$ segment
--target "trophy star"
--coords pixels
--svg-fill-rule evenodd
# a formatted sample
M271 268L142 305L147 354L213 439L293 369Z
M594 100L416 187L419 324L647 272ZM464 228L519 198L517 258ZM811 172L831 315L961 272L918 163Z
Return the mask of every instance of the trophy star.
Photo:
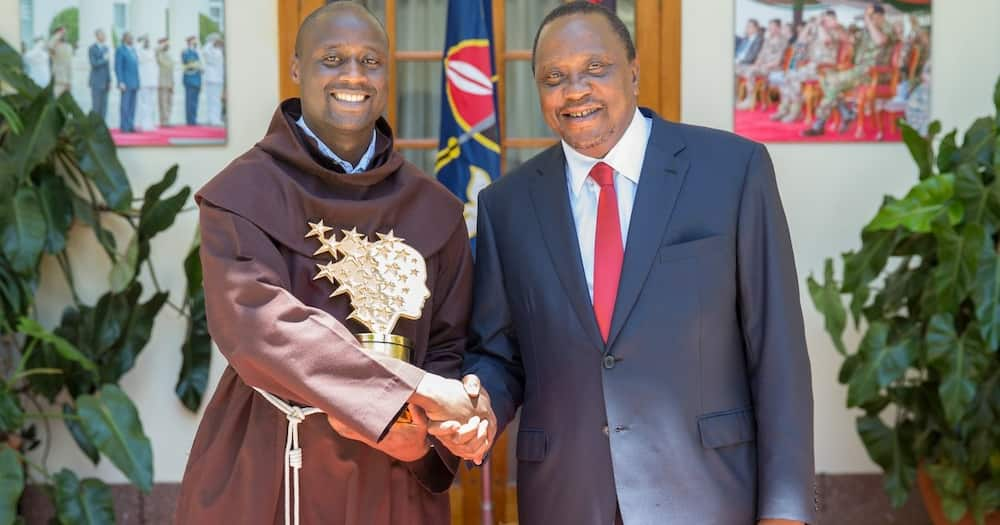
M345 237L345 241L347 237L356 242L360 244L363 239L364 241L364 235L358 232L355 226L350 230L341 230Z
M320 264L315 264L320 270L313 279L315 280L320 279L325 277L333 283L335 279L334 273L335 269L336 269L334 263L328 263L324 265Z
M384 241L390 244L394 244L398 242L404 241L405 239L394 236L394 230L390 230L387 234L378 233L376 234L380 240Z
M325 239L325 233L334 229L325 225L322 219L316 223L308 222L310 227L310 231L305 235L305 238L314 237L318 237L321 239Z
M335 291L331 293L330 297L335 297L343 294L349 292L349 288L343 285L340 285Z
M337 254L336 252L339 244L333 236L329 240L321 238L321 247L316 250L313 255L316 256L320 255L324 253L329 253L332 257L336 258Z

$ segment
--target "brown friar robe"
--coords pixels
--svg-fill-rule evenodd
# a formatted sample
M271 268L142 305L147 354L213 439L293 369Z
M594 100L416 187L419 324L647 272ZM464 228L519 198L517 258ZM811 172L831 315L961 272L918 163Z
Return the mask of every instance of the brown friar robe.
M178 524L276 524L284 522L283 471L287 418L251 387L258 387L297 405L317 407L372 441L384 436L426 371L453 378L460 374L471 295L472 262L461 203L439 184L405 161L392 147L391 129L380 119L374 160L369 171L348 175L323 156L294 123L301 113L300 101L290 98L276 111L266 137L213 178L195 197L200 207L201 251L209 332L229 363L205 412L192 447L181 487L176 520ZM300 499L302 524L390 525L446 524L449 520L448 489L459 461L437 445L421 460L406 464L362 443L336 435L323 413L307 417L299 428L303 460ZM370 331L347 317L352 312L348 294L330 298L334 288L328 280L314 280L318 264L330 262L329 255L312 256L320 245L316 238L305 238L309 223L322 220L341 238L340 230L354 228L376 240L376 233L392 232L423 255L427 266L429 296L419 320L401 319L393 332L413 340L412 365L361 351L353 334Z

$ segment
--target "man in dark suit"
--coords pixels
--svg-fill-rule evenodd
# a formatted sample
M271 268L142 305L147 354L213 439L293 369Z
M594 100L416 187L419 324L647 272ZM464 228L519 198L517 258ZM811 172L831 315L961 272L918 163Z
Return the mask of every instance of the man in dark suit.
M735 55L735 63L738 65L749 65L754 63L763 45L764 40L759 23L756 19L750 19L747 23L745 31L745 36L737 39Z
M183 68L183 84L185 88L185 108L186 124L190 126L197 125L198 104L202 80L202 74L203 68L201 58L197 48L198 41L196 37L191 36L186 39L188 47L181 53L181 60Z
M584 1L559 6L545 18L536 37L532 63L544 118L562 141L480 192L471 344L464 366L470 384L477 376L502 428L523 408L516 440L519 516L524 525L694 524L705 525L789 524L814 521L813 419L810 373L789 234L767 149L726 132L668 122L637 104L639 68L629 31L613 13ZM483 441L492 444L494 435L457 431L444 442L465 457L475 457Z
M104 120L106 116L108 93L110 86L110 50L106 43L106 36L103 30L99 29L95 32L96 42L89 47L88 54L91 69L89 77L89 84L92 96L92 111L98 115Z
M125 32L122 37L122 44L116 49L115 58L115 70L118 87L121 92L120 113L120 131L125 132L135 132L134 124L136 107L136 99L139 86L138 58L133 47L133 38L130 32Z

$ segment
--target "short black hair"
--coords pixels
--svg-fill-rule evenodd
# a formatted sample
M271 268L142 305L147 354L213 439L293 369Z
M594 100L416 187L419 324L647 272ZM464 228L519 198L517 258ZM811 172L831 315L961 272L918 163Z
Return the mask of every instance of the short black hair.
M381 20L363 3L357 2L350 0L332 0L313 11L303 20L298 29L296 36L294 50L296 56L299 56L301 51L301 41L306 29L322 16L336 9L351 5L355 6L371 17L383 34L388 44L388 34Z
M532 50L531 66L533 75L535 68L535 57L540 33L549 24L557 19L568 16L575 15L599 14L605 18L625 47L627 57L630 62L636 59L636 51L633 39L626 25L615 13L602 5L584 1L575 1L559 5L548 13L542 21L535 35Z
M835 10L831 9L826 9L823 14L835 18L837 18L837 14Z
M780 27L783 25L781 19L779 18L774 18L769 21L769 25L776 25Z
M873 9L875 13L884 14L885 14L885 9L881 2L873 2L872 5Z
M760 24L758 20L754 18L750 18L747 22L748 24L752 24L755 28L760 28Z

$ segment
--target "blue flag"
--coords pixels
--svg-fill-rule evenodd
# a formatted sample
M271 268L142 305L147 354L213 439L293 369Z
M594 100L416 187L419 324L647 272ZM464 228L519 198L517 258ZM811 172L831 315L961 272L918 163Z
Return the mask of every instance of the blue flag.
M493 46L491 0L449 0L442 81L442 113L439 146L435 164L435 176L465 203L464 214L472 243L476 234L477 196L479 191L500 176L501 159L498 121L496 79Z

